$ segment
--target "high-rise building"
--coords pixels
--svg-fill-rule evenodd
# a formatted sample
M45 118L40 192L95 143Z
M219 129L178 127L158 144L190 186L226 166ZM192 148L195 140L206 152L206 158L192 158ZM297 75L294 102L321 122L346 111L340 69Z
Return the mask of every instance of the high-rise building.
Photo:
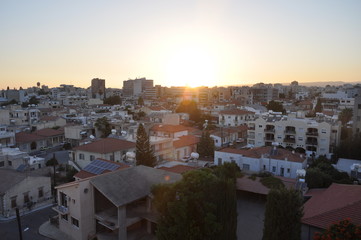
M135 96L139 96L145 93L146 89L152 89L153 87L153 80L151 80L144 78L137 78L133 80L127 80L123 81L123 95L126 97Z
M91 82L91 92L92 98L104 99L105 97L105 81L104 79L94 78Z

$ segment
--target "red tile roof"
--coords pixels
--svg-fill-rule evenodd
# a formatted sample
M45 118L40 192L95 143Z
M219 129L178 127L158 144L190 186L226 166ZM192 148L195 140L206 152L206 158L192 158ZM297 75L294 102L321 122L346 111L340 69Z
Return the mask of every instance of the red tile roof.
M354 224L361 224L361 185L346 185L333 183L328 189L322 190L314 190L308 193L312 195L311 199L306 202L304 206L304 215L302 219L302 223L320 228L325 229L330 225L338 221L342 220L349 217Z
M245 176L242 178L237 178L236 184L237 190L238 190L255 193L259 194L266 195L269 193L270 189L262 184L259 180L262 178L256 177L255 181L247 177L249 176ZM294 188L296 181L296 180L288 178L275 176L275 177L279 178L288 189Z
M195 167L184 165L175 165L177 166L169 167L162 167L158 168L160 169L172 172L181 174L182 173L193 170L198 169Z
M200 139L198 137L191 135L185 135L187 136L182 136L177 140L173 141L173 146L176 148L180 148L182 147L194 145L198 143Z
M53 136L64 135L64 131L62 130L58 130L60 129L56 130L51 128L47 128L39 130L33 132L33 134L40 136L49 137Z
M231 115L242 115L251 114L255 114L254 112L243 110L237 109L233 109L231 110L226 110L220 111L220 114Z
M20 132L15 134L16 143L25 143L34 142L47 139L45 138L47 137L40 136L30 133L24 132Z
M188 128L182 125L176 125L160 124L156 124L158 125L154 125L151 129L151 131L169 132L179 132L188 130Z
M74 151L78 150L81 151L91 152L98 153L108 153L135 148L135 143L119 139L113 138L104 138L99 140L98 140L91 143L79 146L74 148Z
M266 154L270 154L272 147L268 146L264 146L266 147L259 147L251 149L240 149L226 148L219 150L219 152L223 152L237 154L252 158L261 158L263 154L264 155ZM288 161L295 162L301 162L301 163L305 161L305 157L300 157L300 155L305 156L299 153L294 153L294 154L290 151L285 149L279 148L277 148L277 153L269 157L273 159L285 160L286 157Z

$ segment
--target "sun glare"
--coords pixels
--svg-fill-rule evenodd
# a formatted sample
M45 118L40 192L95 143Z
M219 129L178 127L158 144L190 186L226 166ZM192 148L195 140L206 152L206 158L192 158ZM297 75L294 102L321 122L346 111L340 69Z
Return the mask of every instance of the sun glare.
M178 48L167 58L165 66L165 70L167 82L169 85L176 86L186 86L190 87L207 86L211 86L215 85L218 77L218 66L216 58L211 51L201 46L188 46L186 47Z

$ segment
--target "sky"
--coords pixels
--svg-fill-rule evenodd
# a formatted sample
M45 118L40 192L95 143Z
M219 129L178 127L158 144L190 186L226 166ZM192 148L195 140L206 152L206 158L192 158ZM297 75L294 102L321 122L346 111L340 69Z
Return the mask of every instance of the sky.
M106 79L106 87L122 88L124 80L145 77L163 86L215 86L252 84L259 82L288 84L292 81L307 82L338 81L353 82L361 80L361 1L357 0L271 0L162 0L125 0L121 1L65 0L0 0L0 89L36 86L37 81L52 88L64 84L70 84L81 87L90 87L92 77Z

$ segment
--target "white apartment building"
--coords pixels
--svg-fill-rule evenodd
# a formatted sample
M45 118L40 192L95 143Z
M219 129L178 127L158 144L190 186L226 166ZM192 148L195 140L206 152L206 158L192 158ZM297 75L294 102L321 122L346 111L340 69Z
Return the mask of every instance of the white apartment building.
M237 109L231 109L233 110L228 110L220 111L219 114L219 122L220 126L234 127L242 125L249 121L253 120L255 117L255 113L249 111Z
M254 120L248 123L249 130L248 131L248 144L254 145L255 147L266 146L270 146L275 142L285 148L289 147L290 148L303 151L313 152L317 155L327 155L333 152L333 148L337 146L340 142L341 126L338 122L334 123L323 121L317 121L314 119L304 118L301 116L297 117L294 115L285 116L268 114Z
M249 172L254 172L267 171L279 176L290 178L297 178L297 170L305 168L307 163L306 157L302 154L296 153L283 149L268 146L266 147L261 147L250 149L239 149L225 148L219 151L215 151L214 162L215 165L221 165L225 162L235 162L239 166L242 171Z

